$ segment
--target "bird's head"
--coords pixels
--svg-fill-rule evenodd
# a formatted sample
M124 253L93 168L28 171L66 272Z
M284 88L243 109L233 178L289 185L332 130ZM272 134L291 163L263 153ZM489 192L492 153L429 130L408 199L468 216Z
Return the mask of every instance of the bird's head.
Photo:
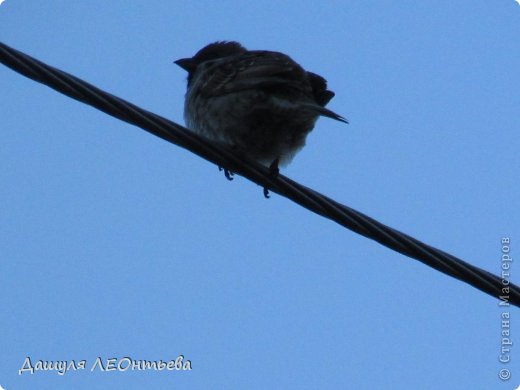
M233 41L217 41L219 42L211 43L200 50L192 57L178 59L173 62L188 72L188 85L189 85L198 66L204 62L217 59L235 55L243 53L247 51L240 43Z

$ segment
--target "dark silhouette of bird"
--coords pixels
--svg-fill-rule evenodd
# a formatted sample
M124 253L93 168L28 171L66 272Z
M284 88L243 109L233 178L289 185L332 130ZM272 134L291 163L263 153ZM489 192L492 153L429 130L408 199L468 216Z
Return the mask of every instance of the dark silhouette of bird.
M346 119L325 107L335 94L327 89L327 81L317 74L306 71L297 63L288 56L279 52L260 50L249 51L238 42L228 41L211 43L198 51L193 57L180 59L174 62L188 72L184 114L187 127L199 135L271 168L272 172L278 173L278 166L287 165L305 144L306 137L313 128L317 119L322 115L348 124ZM229 179L229 171L225 174Z

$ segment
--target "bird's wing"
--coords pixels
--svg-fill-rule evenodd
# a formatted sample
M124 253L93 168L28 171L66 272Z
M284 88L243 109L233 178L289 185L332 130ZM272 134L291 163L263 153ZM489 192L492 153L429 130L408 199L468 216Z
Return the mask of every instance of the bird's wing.
M347 123L346 119L324 107L332 98L335 94L327 89L326 80L320 76L313 73L307 72L289 57L281 53L265 51L250 51L239 56L215 61L215 65L208 67L206 79L201 82L200 94L208 97L219 96L247 90L263 90L275 95L296 101L301 107L320 115Z
M204 81L200 91L204 96L218 96L250 89L263 89L270 88L275 93L289 94L302 93L312 96L312 86L306 72L296 63L287 56L281 53L265 51L252 51L224 61L216 62L214 66L208 69L208 77Z
M322 77L316 74L311 72L307 72L308 77L311 84L314 97L317 103L323 107L335 96L334 92L327 90L327 81Z

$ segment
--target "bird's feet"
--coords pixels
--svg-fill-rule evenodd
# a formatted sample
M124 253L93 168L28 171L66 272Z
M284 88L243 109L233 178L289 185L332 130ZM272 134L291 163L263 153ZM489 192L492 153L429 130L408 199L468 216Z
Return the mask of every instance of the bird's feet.
M223 168L219 166L219 171L224 171L225 176L230 182L231 180L232 182L234 173L225 168Z
M276 158L271 164L269 167L270 175L273 179L277 178L279 174L279 158ZM269 190L266 185L265 187L264 185L263 191L264 197L268 199L268 198L270 198L269 192Z

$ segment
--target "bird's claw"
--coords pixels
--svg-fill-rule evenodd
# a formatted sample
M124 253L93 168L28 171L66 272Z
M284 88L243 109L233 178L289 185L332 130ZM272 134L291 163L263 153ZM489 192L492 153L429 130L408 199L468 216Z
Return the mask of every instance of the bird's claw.
M276 158L271 164L269 167L269 175L274 179L278 178L279 172L279 166L278 168L279 162L279 158ZM264 186L263 191L264 196L266 199L270 198L268 186Z
M229 170L225 168L219 166L219 171L224 171L225 177L230 181L234 180L233 179L233 175L235 174Z

